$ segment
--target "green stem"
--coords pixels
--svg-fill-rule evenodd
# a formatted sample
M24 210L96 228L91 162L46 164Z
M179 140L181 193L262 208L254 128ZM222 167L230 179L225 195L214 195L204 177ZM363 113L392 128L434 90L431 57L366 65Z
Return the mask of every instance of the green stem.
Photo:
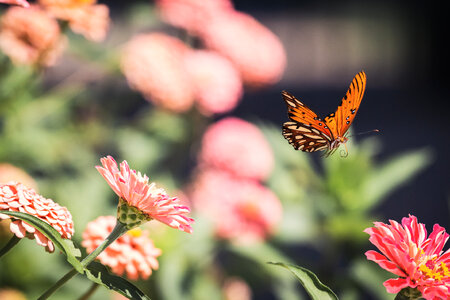
M9 241L0 251L0 257L1 257L14 247L14 246L18 244L21 239L19 238L15 235L13 235Z
M396 296L394 300L415 300L420 299L422 295L420 291L415 288L405 287L407 288L402 289Z
M96 291L99 286L97 283L93 283L87 292L81 296L78 300L85 300L89 299L90 296Z
M126 227L123 223L117 221L115 226L113 230L107 238L92 252L81 261L82 267L86 267L103 251L112 243L121 236L129 230ZM42 300L46 299L75 275L78 273L75 269L72 269L57 282L40 297L37 299Z

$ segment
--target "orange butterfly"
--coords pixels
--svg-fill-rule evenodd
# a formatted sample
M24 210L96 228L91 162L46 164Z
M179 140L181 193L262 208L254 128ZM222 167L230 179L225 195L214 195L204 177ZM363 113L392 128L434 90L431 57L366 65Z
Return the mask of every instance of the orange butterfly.
M292 95L286 91L282 91L282 95L288 107L288 116L291 121L283 123L283 135L296 150L301 150L307 152L312 152L322 150L326 150L326 156L331 155L339 147L341 143L345 145L348 139L346 133L355 117L364 94L366 82L366 74L361 70L355 77L351 83L349 88L340 105L335 112L330 114L323 120L317 116L314 112Z

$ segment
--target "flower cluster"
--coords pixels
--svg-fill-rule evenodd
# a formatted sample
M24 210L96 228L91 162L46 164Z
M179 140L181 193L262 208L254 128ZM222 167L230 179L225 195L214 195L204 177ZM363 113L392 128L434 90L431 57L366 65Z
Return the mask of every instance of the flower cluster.
M174 26L179 27L198 37L206 47L228 58L239 71L245 84L256 86L272 84L278 81L286 66L286 56L280 40L268 29L250 15L235 10L230 0L216 0L212 1L190 0L157 0L156 4L163 19Z
M216 233L218 237L241 243L265 240L274 230L281 219L282 211L281 203L274 193L259 182L267 178L273 166L273 155L267 142L257 127L245 121L235 118L226 118L208 127L204 135L200 152L197 173L188 191L189 197L197 211L210 219L214 224Z
M259 86L276 83L285 69L286 59L284 49L278 38L269 30L249 15L235 11L230 0L201 1L197 0L157 0L156 5L163 20L188 32L196 39L200 40L203 48L192 48L186 45L180 40L162 33L141 34L133 38L124 49L121 62L122 70L130 86L141 93L147 100L166 109L176 112L185 112L195 103L200 112L206 116L227 112L235 108L242 95L243 85Z
M449 236L442 227L437 224L434 225L432 233L427 237L427 232L424 224L418 222L416 217L411 215L407 218L403 218L401 224L391 219L388 225L380 222L374 222L375 226L365 230L370 236L370 242L380 250L381 254L372 250L366 252L367 258L377 263L384 269L400 277L385 281L384 285L389 293L398 293L403 289L409 287L419 290L424 298L428 300L446 299L450 299L450 249L443 253L443 248Z
M0 184L0 210L4 210L27 213L39 218L50 225L60 233L62 238L70 239L74 232L74 227L71 214L65 207L62 207L50 199L47 199L36 193L33 189L29 188L18 182L10 182L5 184ZM26 238L35 239L38 244L44 246L48 252L53 252L55 248L51 240L50 240L36 229L25 222L21 220L12 219L10 226L10 230L19 238ZM11 219L10 215L0 214L0 219Z
M101 4L95 4L94 0L90 1L80 0L39 0L37 3L30 6L27 1L21 0L9 0L0 2L20 5L8 9L1 19L0 42L0 49L16 64L29 65L33 65L41 67L47 67L53 65L62 53L66 45L66 39L62 34L58 20L65 21L74 32L84 35L88 39L95 41L102 41L105 37L110 23L108 6Z
M130 40L124 50L121 61L121 67L130 86L141 93L149 101L157 105L174 112L184 112L190 109L196 100L201 112L207 115L228 111L235 107L242 94L242 85L239 73L227 59L211 51L191 49L180 40L162 33L151 33L136 36Z
M16 7L10 7L1 19L0 42L0 48L5 54L9 56L14 63L19 64L34 64L44 66L49 66L54 64L62 52L65 44L58 24L56 20L48 15L45 11L36 6L28 8Z
M120 276L126 273L127 277L134 280L141 278L146 279L152 274L152 270L158 269L159 265L156 258L162 254L161 250L155 247L152 240L148 239L148 233L136 227L120 237L104 250L97 258L101 263L110 267L112 272ZM82 246L85 247L87 252L90 253L96 249L108 236L112 231L116 223L116 218L112 216L101 216L88 224L82 235Z

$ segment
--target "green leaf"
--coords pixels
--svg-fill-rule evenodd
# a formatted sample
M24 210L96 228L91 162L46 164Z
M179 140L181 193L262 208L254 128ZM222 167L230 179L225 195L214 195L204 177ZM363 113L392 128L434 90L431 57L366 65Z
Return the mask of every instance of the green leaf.
M297 266L281 263L268 262L270 264L277 265L285 268L292 272L306 290L310 297L314 300L323 300L330 299L337 300L338 298L333 292L332 290L320 282L318 278L314 273L307 269Z
M58 249L63 252L67 259L67 260L78 272L83 273L83 268L80 262L77 258L81 256L80 250L74 246L73 242L70 240L63 239L58 231L54 229L51 225L32 215L25 213L0 210L1 214L9 215L17 219L25 221L34 227L51 240Z
M404 184L420 171L430 164L431 160L431 153L425 149L408 152L410 153L402 154L392 159L383 165L366 180L366 183L363 187L364 194L368 196L365 203L366 207L371 208L378 203L396 188L403 184Z
M147 296L133 284L122 277L116 276L110 273L105 266L97 262L91 262L87 267L85 273L88 279L109 289L113 290L130 299L141 299L152 300Z

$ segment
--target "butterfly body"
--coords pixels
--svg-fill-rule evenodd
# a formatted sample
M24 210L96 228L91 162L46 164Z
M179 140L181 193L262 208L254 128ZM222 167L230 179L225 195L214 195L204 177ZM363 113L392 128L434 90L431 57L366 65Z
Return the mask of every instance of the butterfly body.
M323 119L319 118L316 114L293 95L285 91L281 92L288 109L288 117L291 120L283 124L283 135L293 147L297 150L308 152L320 151L325 150L327 156L333 153L341 144L345 144L348 140L346 136L347 131L355 117L364 93L366 81L366 76L364 72L361 72L356 75L336 112L330 114Z

